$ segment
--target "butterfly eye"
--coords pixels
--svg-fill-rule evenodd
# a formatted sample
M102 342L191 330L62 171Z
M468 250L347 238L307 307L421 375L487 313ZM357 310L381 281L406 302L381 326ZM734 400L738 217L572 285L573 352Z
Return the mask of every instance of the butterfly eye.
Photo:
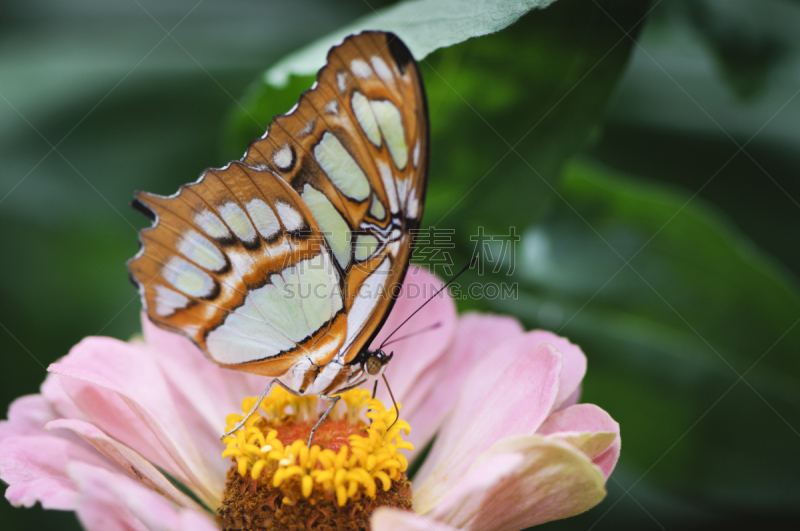
M378 355L371 355L364 363L364 368L368 374L374 376L379 374L383 364L381 360Z

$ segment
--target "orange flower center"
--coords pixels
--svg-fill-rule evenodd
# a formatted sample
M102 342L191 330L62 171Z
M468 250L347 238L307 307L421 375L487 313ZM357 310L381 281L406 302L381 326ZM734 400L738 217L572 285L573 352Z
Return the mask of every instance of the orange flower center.
M229 470L225 493L218 515L225 529L316 529L369 529L369 518L376 507L387 506L411 510L410 484L406 478L407 460L400 451L414 448L402 438L411 430L406 422L398 418L394 408L388 410L366 390L351 390L341 394L342 399L317 431L311 448L306 444L312 427L318 419L316 397L296 397L277 386L241 429L222 439L226 446L223 457L231 457L235 465ZM230 430L244 415L230 414L226 420ZM249 412L257 398L246 398L242 404L242 412ZM369 422L361 418L364 411Z

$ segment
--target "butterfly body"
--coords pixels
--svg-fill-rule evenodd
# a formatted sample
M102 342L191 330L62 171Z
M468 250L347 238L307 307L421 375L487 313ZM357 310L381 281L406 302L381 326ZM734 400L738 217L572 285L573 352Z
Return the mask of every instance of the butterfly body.
M419 226L424 201L428 158L428 124L424 90L418 68L404 44L392 33L366 32L349 38L329 52L327 65L319 72L316 83L287 114L276 117L265 135L251 143L242 159L219 169L205 170L198 181L182 187L170 197L138 192L133 206L152 217L154 224L140 232L142 250L127 264L150 319L158 326L186 335L220 366L266 376L295 393L328 396L380 376L391 355L367 350L391 309L407 269L413 246L412 231Z

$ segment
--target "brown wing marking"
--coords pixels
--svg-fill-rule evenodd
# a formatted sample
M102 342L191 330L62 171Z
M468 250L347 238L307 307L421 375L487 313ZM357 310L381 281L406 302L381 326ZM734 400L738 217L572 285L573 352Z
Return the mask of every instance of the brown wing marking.
M198 182L184 187L173 197L165 197L141 193L136 198L156 215L155 225L141 232L142 250L129 263L130 270L142 294L149 318L158 326L182 333L217 361L206 343L207 334L220 326L232 315L240 315L249 293L270 283L270 277L302 261L311 259L326 251L322 245L323 239L311 213L303 202L285 181L268 172L260 172L239 163L233 163L227 168L206 171ZM295 363L297 357L310 353L314 342L324 341L319 337L313 337L306 341L292 341L294 347L268 360L241 364L219 363L258 373L277 375ZM275 215L278 222L276 233L262 234L248 204L256 198ZM288 228L275 207L282 202L291 207L298 216L293 226ZM337 341L337 331L328 324L312 336L327 335L326 343ZM224 216L220 211L226 204L239 207L239 215Z

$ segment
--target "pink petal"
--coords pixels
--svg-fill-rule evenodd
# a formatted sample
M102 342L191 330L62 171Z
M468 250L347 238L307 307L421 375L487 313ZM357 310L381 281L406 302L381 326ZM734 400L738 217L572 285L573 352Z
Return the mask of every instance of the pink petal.
M612 432L618 434L612 444L601 453L593 457L593 462L600 467L606 478L611 474L619 457L621 445L621 439L619 435L619 424L606 412L594 404L577 404L551 415L536 432L545 435L563 432Z
M536 350L541 344L541 338L537 332L529 332L519 335L513 335L486 352L473 366L470 372L463 382L461 391L458 397L458 406L448 424L463 424L472 420L475 414L475 410L479 407L497 380L503 375L513 375L510 368L520 357Z
M446 356L458 321L454 302L447 291L441 293L415 315L409 322L397 331L398 326L415 311L443 285L442 281L424 269L412 265L409 269L401 292L386 322L370 348L377 349L386 338L396 330L391 341L438 323L439 327L388 345L384 349L387 353L393 352L394 356L385 373L395 397L403 406L402 417L410 423L412 430L409 440L416 447L409 457L413 460L413 454L420 451L439 425L440 411L425 399L443 380L441 373L446 363L442 358ZM379 385L378 397L388 406L392 402L385 385Z
M109 437L96 427L84 421L72 419L61 419L50 422L47 426L47 430L62 429L70 430L78 435L104 455L121 467L121 470L146 487L161 494L171 501L183 507L193 508L199 511L202 510L194 501L179 490L153 465L133 450Z
M41 435L45 424L56 417L53 409L43 396L38 394L22 396L14 400L9 407L7 418L9 420L0 421L0 441L10 437L30 435Z
M76 512L81 523L88 531L99 530L108 531L125 530L168 530L172 531L204 529L210 531L220 528L204 513L198 511L179 508L160 495L143 487L127 477L81 463L74 463L69 468L70 475L80 488L80 495Z
M379 508L373 514L371 520L371 531L457 531L457 529L446 524L431 519L431 518L412 512L395 509L383 508Z
M576 390L579 394L580 385L586 372L587 364L586 356L578 346L573 344L565 338L556 335L548 331L537 330L530 333L530 338L532 342L547 343L553 345L562 355L562 372L558 395L556 400L555 409L560 409L577 402Z
M260 395L271 379L238 371L221 368L205 357L201 350L188 340L178 334L160 329L150 322L143 313L142 319L145 338L153 359L160 368L171 389L174 407L198 448L216 448L225 429L225 418L231 413L241 413L241 404L244 397ZM223 478L230 464L227 460L218 459L211 463L214 475Z
M497 345L510 338L524 334L522 326L515 318L489 314L468 313L461 316L458 322L454 340L443 355L421 376L416 385L420 394L426 392L422 401L423 407L419 407L414 411L408 413L404 406L402 415L412 427L412 432L408 438L415 446L415 452L422 450L438 429L447 413L455 406L457 396L465 379L476 363Z
M593 460L604 452L614 443L617 438L617 433L611 431L583 432L572 431L555 433L545 437L549 440L556 440L568 443L583 453L589 458Z
M576 404L579 400L581 395L582 389L582 385L578 385L578 387L574 390L572 394L556 406L556 411L561 410Z
M196 426L186 426L174 403L173 392L148 348L107 338L98 337L86 339L73 348L66 357L50 366L49 370L60 377L59 382L86 414L88 420L156 465L162 467L189 487L206 503L212 507L219 503L224 483L224 461L218 457L223 447L220 441L200 446L196 443Z
M561 354L551 346L539 344L524 353L504 371L496 366L486 366L484 374L490 382L491 388L477 391L483 393L478 401L474 400L473 389L465 386L457 407L440 432L428 458L419 473L415 491L415 503L421 513L429 510L460 481L461 477L481 453L487 450L499 440L516 435L532 433L541 425L551 410L557 395L561 366ZM481 361L475 369L482 368L485 364Z
M59 417L57 409L42 395L28 395L16 399L9 408L8 416L9 420L0 422L0 441L11 437L26 436L45 436L45 427L47 423ZM73 443L94 455L95 451L87 443L70 431L57 430L49 432L50 436L57 437ZM48 375L46 381L55 386L61 388L55 381L51 380L52 375Z
M53 373L49 373L40 387L41 394L51 406L55 413L54 418L80 418L89 420L85 409L76 401L74 396L67 391L63 383L64 378ZM66 357L61 359L68 359Z
M74 371L84 365L91 366L96 360L98 369L114 372L113 360L140 354L143 350L141 346L135 346L109 338L91 337L85 339L71 349L68 355L50 366L50 373L41 388L43 394L57 411L60 417L81 419L95 424L116 439L135 449L146 458L158 466L170 471L174 468L170 456L162 447L155 435L119 395L103 386L59 374L59 369Z
M523 435L500 441L480 458L467 474L460 477L457 485L442 502L426 515L431 519L446 523L458 529L480 531L515 531L550 521L575 515L585 511L599 503L605 495L604 478L599 469L583 454L567 443L549 440L537 435Z
M50 372L40 388L42 395L54 411L53 419L64 418L81 419L96 425L101 424L115 436L126 441L128 445L138 447L150 452L145 457L164 469L169 469L170 462L164 451L160 453L153 449L159 445L154 436L118 395L110 391ZM49 435L69 440L82 447L95 451L92 447L71 430L50 430ZM44 424L40 431L44 432Z
M110 468L111 464L97 452L84 448L64 439L51 436L39 435L10 437L0 441L0 478L8 484L5 494L11 505L31 507L38 501L45 509L72 510L75 506L77 488L66 472L67 463L73 461L81 461L100 467Z
M480 359L495 347L513 338L517 338L525 334L524 329L518 320L512 317L487 313L467 312L460 316L456 342L451 348L457 352L459 357L465 357L469 360L475 360Z
M543 331L532 331L519 335L513 335L487 353L483 360L471 373L464 385L472 390L472 402L479 402L485 389L491 384L492 380L485 377L488 370L492 375L506 369L522 354L531 350L542 344L549 344L556 348L562 355L562 368L557 398L553 410L568 406L570 400L577 400L581 382L586 370L586 359L580 348L574 345L567 340L549 332Z
M440 322L440 328L385 346L386 353L394 352L395 356L387 368L385 373L396 398L404 404L405 409L404 413L409 414L422 406L421 401L427 391L416 385L419 379L444 353L451 342L456 329L457 317L455 305L448 291L444 291L429 303L391 337L393 340ZM401 293L380 332L371 345L371 349L377 349L386 338L407 318L444 284L442 280L424 269L412 265L408 270ZM381 399L385 400L389 398L385 390L382 390Z
M183 400L175 400L180 413L195 416L199 415L196 421L205 423L204 429L217 438L223 433L225 425L225 417L232 412L240 413L242 400L248 396L259 396L271 379L239 371L224 369L218 366L204 355L201 350L189 340L178 334L158 328L142 313L142 326L147 345L153 350L153 356L172 386L176 389Z

